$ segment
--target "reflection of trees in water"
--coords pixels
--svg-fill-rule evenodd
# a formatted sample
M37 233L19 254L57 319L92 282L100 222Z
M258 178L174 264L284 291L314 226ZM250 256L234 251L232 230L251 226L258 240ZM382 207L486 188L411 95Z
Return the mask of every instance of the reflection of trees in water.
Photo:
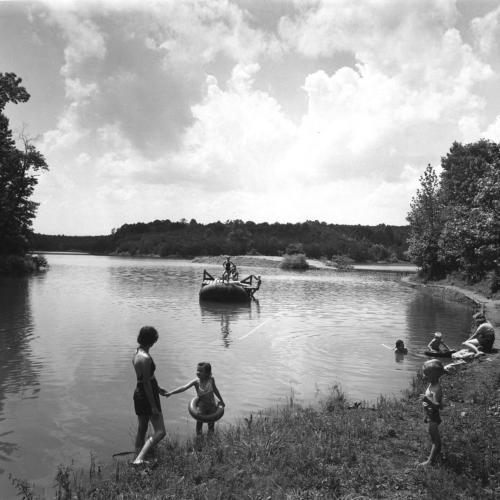
M455 302L433 295L432 291L422 290L415 294L414 298L408 304L407 314L408 334L409 335L408 342L417 344L424 339L426 345L431 339L431 332L440 331L443 333L445 342L449 345L463 341L467 337L471 320L471 312L462 304ZM449 337L451 336L455 337L454 341Z
M221 331L221 336L224 347L228 348L232 342L231 337L231 321L237 320L238 317L245 314L251 319L253 311L257 316L260 312L260 308L258 300L254 299L251 303L233 303L235 304L226 303L210 302L200 301L201 317L219 318Z
M29 299L29 278L0 279L0 421L4 419L4 407L7 394L16 394L25 399L38 397L40 381L39 381L40 363L33 363L30 343L33 337L33 324ZM12 454L17 444L3 440L14 431L0 432L0 461L8 460L7 456Z
M198 291L202 280L199 269L195 268L170 266L160 263L156 265L151 265L151 259L138 260L138 264L133 265L109 266L106 270L108 274L111 295L118 300L128 303L134 307L160 309L165 308L168 301L165 296L174 297L180 301L187 300L197 300Z

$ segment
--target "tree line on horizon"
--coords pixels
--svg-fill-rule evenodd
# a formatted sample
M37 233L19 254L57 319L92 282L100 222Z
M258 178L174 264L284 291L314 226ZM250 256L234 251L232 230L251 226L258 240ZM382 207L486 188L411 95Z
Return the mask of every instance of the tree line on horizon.
M226 254L233 255L255 254L279 256L288 253L302 252L310 258L331 258L337 256L347 257L357 262L374 261L383 261L394 262L406 260L408 226L393 226L382 224L375 226L329 224L317 221L308 221L301 223L256 223L251 221L233 220L203 224L193 219L189 220L171 221L167 219L144 223L125 224L106 236L56 236L33 234L32 245L36 250L55 251L68 251L77 250L100 254L109 254L137 256L142 255L157 255L161 257L175 257L190 258L203 255L214 256Z

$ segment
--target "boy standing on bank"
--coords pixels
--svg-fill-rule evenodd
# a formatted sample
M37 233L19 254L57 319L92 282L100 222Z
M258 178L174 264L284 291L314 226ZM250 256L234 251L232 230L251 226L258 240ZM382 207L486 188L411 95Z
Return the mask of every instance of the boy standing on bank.
M441 438L439 430L439 426L441 422L440 411L443 407L443 397L442 388L440 384L440 378L445 372L443 364L438 360L433 359L424 363L423 368L424 378L428 380L429 384L425 392L421 397L425 415L424 422L428 423L428 430L432 444L430 455L426 461L419 464L421 466L435 465L441 451Z

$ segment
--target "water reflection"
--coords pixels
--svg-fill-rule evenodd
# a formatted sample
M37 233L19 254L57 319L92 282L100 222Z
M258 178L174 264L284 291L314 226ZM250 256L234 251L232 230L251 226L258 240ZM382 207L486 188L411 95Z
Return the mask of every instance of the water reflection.
M29 291L29 281L25 279L1 279L0 284L0 421L5 421L5 403L8 398L23 399L37 398L40 390L39 376L41 369L41 363L34 363L32 355L31 343L34 337ZM6 430L0 434L0 462L9 461L12 454L17 448L17 444L9 440L9 437L15 430Z
M260 313L260 307L259 302L256 298L252 303L230 303L214 302L200 301L200 306L202 321L207 318L211 321L218 319L220 324L222 344L225 348L229 348L234 339L231 338L231 322L236 322L239 318L244 317L248 319L255 317L259 317Z
M460 303L448 300L443 296L437 296L430 291L423 289L408 302L406 316L409 348L410 352L416 352L423 353L428 343L432 338L433 332L438 331L442 332L445 342L452 348L460 347L460 345L468 335L467 326L470 322L470 309L465 307Z
M403 363L405 359L405 354L397 351L395 351L395 359L396 363Z

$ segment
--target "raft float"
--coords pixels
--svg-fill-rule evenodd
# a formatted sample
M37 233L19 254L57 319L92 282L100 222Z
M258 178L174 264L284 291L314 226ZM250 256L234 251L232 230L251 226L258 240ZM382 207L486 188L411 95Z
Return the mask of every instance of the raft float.
M433 357L452 357L452 353L453 355L456 351L457 350L440 351L434 351L426 350L424 353L425 355Z
M204 269L203 275L203 279L199 293L200 300L227 302L246 302L253 299L261 284L261 280L260 276L251 275L241 280L229 280L217 279Z

